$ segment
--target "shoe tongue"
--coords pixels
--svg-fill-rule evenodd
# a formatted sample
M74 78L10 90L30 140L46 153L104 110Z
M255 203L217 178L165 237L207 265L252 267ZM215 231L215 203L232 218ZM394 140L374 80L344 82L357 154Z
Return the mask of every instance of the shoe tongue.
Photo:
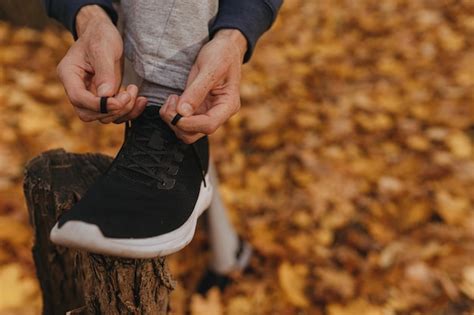
M141 124L142 122L149 121L162 121L160 114L159 115L160 107L158 106L147 106L140 116L134 121L131 123L135 122L135 124Z
M148 146L155 148L162 148L163 144L163 139L167 142L175 142L179 141L176 136L174 132L162 119L159 113L160 107L158 106L147 106L142 114L134 121L132 121L132 125L135 125L139 128L144 125L153 125L155 130L152 133L150 138L148 142Z
M163 136L162 135L159 131L155 130L152 134L147 144L147 146L155 149L159 149L163 148L164 144Z

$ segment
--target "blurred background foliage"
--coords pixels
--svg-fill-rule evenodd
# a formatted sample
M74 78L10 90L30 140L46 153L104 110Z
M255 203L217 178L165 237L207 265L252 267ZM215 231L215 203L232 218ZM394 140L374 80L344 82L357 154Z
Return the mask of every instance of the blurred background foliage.
M223 293L214 290L204 297L193 294L193 289L209 258L204 219L193 243L183 251L169 258L170 267L178 282L172 297L172 314L291 314L364 315L427 314L443 315L474 314L474 1L470 0L286 0L278 21L260 43L252 62L244 68L242 90L243 109L212 137L212 150L222 181L221 190L239 232L254 245L256 252L249 273L235 276L235 283ZM0 17L16 23L0 22L0 274L0 315L40 314L41 302L30 250L32 237L22 193L22 171L27 161L44 150L61 147L74 152L98 151L114 155L122 140L122 126L82 123L74 114L55 75L55 67L72 42L70 35L52 25L40 30L17 26L27 23L34 28L45 23L36 2L30 7L21 1L4 1L0 6Z

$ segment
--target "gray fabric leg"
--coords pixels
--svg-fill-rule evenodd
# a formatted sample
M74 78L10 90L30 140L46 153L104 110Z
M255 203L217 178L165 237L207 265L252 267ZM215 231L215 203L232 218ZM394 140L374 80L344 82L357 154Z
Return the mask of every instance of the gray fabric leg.
M210 243L212 252L211 257L211 268L218 273L224 274L229 272L236 268L236 252L238 248L239 239L237 234L231 223L227 214L227 210L222 200L218 190L219 184L216 170L214 164L211 159L210 168L209 170L214 189L214 193L210 208L208 210Z

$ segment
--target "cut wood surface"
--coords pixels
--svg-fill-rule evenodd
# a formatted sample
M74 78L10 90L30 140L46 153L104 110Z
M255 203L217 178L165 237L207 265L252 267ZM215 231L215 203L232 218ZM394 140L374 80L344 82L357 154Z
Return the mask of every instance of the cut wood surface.
M164 258L137 260L139 259L125 259L91 254L56 246L49 241L49 233L60 215L78 201L97 177L104 173L111 162L111 158L100 154L72 154L60 149L45 152L28 163L25 174L24 190L34 234L33 255L43 295L43 315L64 315L67 311L71 314L105 314L110 315L121 314L168 314L169 294L173 287L173 283L167 269Z

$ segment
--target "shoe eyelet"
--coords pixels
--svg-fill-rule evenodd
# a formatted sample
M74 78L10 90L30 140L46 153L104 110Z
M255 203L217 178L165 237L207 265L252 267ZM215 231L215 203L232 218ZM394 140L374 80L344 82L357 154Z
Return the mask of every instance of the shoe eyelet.
M177 175L178 171L179 171L179 167L174 165L170 165L169 167L168 165L167 173L170 175Z
M171 189L173 188L176 182L176 180L174 179L164 178L166 179L162 179L160 183L158 184L158 188L161 189L167 189L165 190Z

